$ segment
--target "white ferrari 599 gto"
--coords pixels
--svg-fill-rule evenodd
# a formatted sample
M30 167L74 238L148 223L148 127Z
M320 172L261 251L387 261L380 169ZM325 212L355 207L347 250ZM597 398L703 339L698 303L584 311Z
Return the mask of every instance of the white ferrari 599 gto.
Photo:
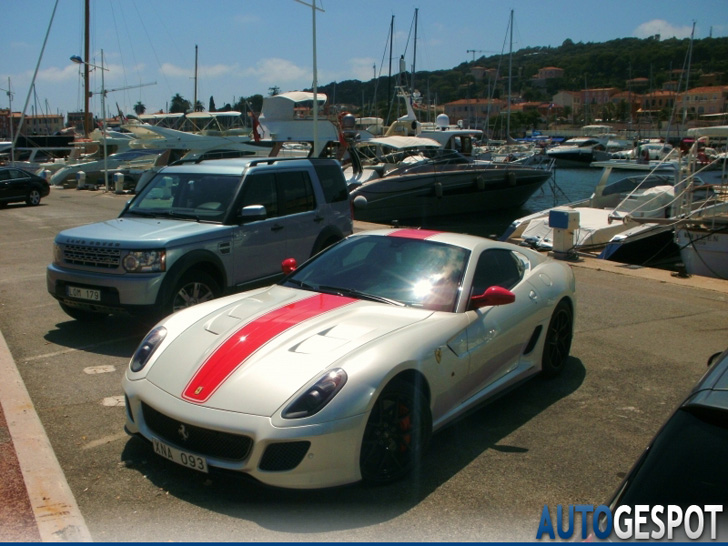
M413 229L391 229L356 233L299 266L287 259L283 266L288 275L276 285L210 301L170 315L152 329L134 353L122 384L126 395L127 431L150 440L157 454L203 473L214 467L243 472L268 485L297 488L327 487L359 481L388 482L405 476L422 456L432 433L470 409L535 374L557 375L565 366L571 346L576 301L574 276L570 266L525 248L472 236Z

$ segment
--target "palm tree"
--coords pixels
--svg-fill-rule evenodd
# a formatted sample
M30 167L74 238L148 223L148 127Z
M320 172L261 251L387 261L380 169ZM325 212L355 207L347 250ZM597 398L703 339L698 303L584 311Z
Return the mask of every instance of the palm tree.
M184 113L188 112L191 108L191 103L187 100L182 97L178 92L176 95L172 97L171 104L169 109L170 113Z
M146 106L140 101L138 101L133 107L133 109L137 116L144 114L146 110Z

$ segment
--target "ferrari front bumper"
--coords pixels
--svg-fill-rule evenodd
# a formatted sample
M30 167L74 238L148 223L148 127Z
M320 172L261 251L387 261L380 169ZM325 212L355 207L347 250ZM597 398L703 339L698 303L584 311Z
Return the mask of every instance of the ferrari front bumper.
M156 445L163 444L191 456L204 459L207 466L245 473L267 485L290 488L323 488L360 481L359 457L362 437L368 414L322 423L311 423L281 427L273 426L271 418L210 408L187 402L160 389L145 379L132 381L125 377L123 381L126 403L126 428L129 433L140 435Z

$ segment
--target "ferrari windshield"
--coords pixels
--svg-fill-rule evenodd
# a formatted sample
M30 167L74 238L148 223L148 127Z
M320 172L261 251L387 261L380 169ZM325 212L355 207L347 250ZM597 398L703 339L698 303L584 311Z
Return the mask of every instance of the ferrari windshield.
M128 213L149 217L170 217L221 222L236 193L236 188L240 181L240 176L216 174L190 173L177 173L173 174L157 174L129 206Z
M396 303L438 311L454 312L462 287L463 279L470 253L468 249L432 241L392 236L367 235L349 238L316 257L284 280L284 285L392 303Z

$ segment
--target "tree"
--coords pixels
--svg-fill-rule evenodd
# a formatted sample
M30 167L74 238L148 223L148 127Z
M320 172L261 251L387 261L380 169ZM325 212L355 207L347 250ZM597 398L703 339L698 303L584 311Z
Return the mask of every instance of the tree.
M170 113L184 113L188 112L191 108L191 103L187 100L182 97L178 92L171 100L171 104L169 109Z
M144 114L146 111L146 106L139 101L133 106L133 109L137 116Z
M213 97L211 95L209 102L208 112L215 112L216 110L215 102Z
M280 94L280 89L278 86L274 86L269 88L269 96L275 96L279 94Z

